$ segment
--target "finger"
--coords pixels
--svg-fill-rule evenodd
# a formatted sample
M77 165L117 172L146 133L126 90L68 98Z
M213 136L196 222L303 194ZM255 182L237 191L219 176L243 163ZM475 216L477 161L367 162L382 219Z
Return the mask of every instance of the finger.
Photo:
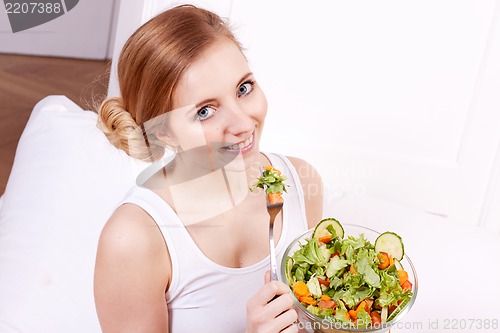
M275 316L275 317L293 307L293 301L289 293L286 294L283 294L279 296L276 296L275 299L271 300L266 307L266 310L270 312L271 315Z
M266 272L264 278L264 282L265 284L271 281L271 271L269 270L267 271Z
M294 324L297 320L298 318L297 313L294 309L289 309L289 310L283 313L276 318L274 323L276 326L276 328L282 332L288 332L287 329L291 332L294 332L293 327L294 326L297 328Z
M297 324L294 324L290 325L290 326L286 328L279 332L284 333L298 333L299 331L298 325Z
M267 305L267 303L271 301L276 295L280 296L280 295L289 293L290 290L288 286L281 282L277 281L272 281L267 283L255 294L254 298L257 304L263 306Z

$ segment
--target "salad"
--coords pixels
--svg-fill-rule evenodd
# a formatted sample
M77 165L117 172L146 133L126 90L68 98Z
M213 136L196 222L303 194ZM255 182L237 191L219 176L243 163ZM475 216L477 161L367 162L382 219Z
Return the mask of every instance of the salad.
M404 247L401 237L392 232L386 232L378 236L374 244L367 240L364 235L344 237L344 230L340 222L332 218L322 219L315 228L310 239L307 239L293 255L285 258L285 274L289 285L298 301L311 313L317 316L345 326L361 328L378 327L392 320L409 302L412 297L412 283L408 278L408 274L401 264L404 254Z
M282 175L280 171L271 166L266 166L263 171L262 176L258 178L255 184L254 183L250 189L252 192L257 188L261 188L265 190L267 202L271 204L282 203L283 201L282 193L286 192L286 187L289 186L283 183L287 178L286 176Z

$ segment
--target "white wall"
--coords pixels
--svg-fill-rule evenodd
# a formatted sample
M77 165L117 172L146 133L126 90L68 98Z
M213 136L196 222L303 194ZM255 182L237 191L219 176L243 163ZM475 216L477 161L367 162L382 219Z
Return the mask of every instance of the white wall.
M494 0L452 0L404 2L394 0L345 2L321 0L307 3L281 0L271 1L258 0L250 1L228 0L215 10L224 16L227 6L237 35L248 49L247 54L258 80L265 90L269 101L269 112L263 144L264 149L304 157L321 171L327 188L341 194L375 196L443 216L457 223L482 226L500 231L500 211L498 207L500 187L500 93L500 4ZM163 6L170 1L152 2Z

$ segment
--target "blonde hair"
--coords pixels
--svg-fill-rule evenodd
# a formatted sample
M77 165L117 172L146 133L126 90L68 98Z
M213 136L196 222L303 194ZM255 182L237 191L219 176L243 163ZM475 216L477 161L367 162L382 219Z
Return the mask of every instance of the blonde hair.
M147 161L156 161L164 155L165 144L155 137L154 131L145 128L146 123L172 109L176 85L190 64L198 58L210 45L224 38L231 40L242 49L240 45L223 20L212 12L190 5L182 5L166 11L153 18L139 28L126 42L121 52L118 63L118 79L122 97L109 98L102 103L98 111L99 117L98 125L113 145L135 158Z

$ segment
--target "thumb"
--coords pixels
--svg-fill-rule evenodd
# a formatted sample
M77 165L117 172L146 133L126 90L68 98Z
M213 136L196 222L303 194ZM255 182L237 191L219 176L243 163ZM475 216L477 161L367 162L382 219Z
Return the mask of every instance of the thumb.
M266 272L264 278L264 283L269 283L271 280L271 271L269 270L267 271Z

